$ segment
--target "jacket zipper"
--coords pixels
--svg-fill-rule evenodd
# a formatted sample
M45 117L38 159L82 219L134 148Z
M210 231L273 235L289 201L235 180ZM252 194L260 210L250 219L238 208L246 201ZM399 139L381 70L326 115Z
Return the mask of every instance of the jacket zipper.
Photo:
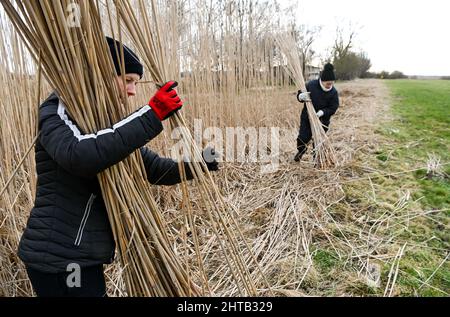
M93 202L97 195L91 194L86 206L83 217L80 224L78 231L77 236L74 243L75 246L80 246L85 226L89 217Z

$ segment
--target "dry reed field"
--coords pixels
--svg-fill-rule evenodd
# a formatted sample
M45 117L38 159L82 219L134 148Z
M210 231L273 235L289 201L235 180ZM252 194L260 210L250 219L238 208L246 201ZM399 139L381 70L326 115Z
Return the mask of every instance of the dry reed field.
M204 135L196 143L195 126L201 121L202 131L212 126L223 133L229 127L247 129L276 128L280 131L277 151L273 143L265 148L267 156L278 164L274 171L264 171L267 161L250 158L251 146L234 144L218 149L223 159L226 151L243 154L243 161L222 161L220 173L202 173L202 163L192 162L189 167L196 177L174 187L146 186L140 156L133 154L125 161L98 175L117 245L116 261L105 268L108 296L323 296L398 295L396 281L401 272L398 263L405 252L414 247L397 236L395 228L424 213L408 205L408 197L399 195L389 212L370 210L347 200L345 184L360 183L366 192L371 193L371 178L379 174L360 158L372 152L383 142L375 132L378 125L389 120L389 92L381 81L371 80L338 83L337 88L341 93L341 105L327 134L321 168L316 168L310 151L300 163L292 162L302 106L296 99L297 88L290 79L288 69L282 67L282 50L275 39L282 14L276 11L276 2L249 1L247 6L238 1L178 1L166 6L160 1L125 0L81 3L81 26L75 29L67 28L57 14L71 1L61 1L60 7L32 5L14 6L25 1L2 0L0 42L0 254L0 296L32 296L33 292L23 264L16 255L18 244L34 202L36 181L33 145L37 134L36 119L38 106L55 87L65 99L71 112L85 131L95 131L110 125L145 103L155 90L155 86L173 78L180 83L178 92L185 101L184 109L166 123L164 133L146 145L164 156L172 156L173 134L178 132L180 141L194 158L209 141ZM146 70L137 95L122 108L116 88L107 80L112 68L107 58L102 32L121 38L138 52ZM329 282L321 276L324 250L333 250L334 280ZM45 14L59 17L54 24L44 22ZM26 18L38 15L42 28ZM49 44L56 33L61 41L56 45ZM380 275L384 266L389 266L389 275ZM95 111L88 106L95 101L100 105ZM61 43L78 49L65 50ZM185 165L179 164L183 175Z

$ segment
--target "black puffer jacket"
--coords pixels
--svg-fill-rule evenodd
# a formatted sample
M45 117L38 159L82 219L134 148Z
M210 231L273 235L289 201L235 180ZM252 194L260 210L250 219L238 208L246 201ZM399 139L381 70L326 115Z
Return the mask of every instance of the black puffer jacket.
M326 92L321 88L319 80L311 80L306 86L308 92L310 92L311 101L316 111L322 110L325 114L321 117L321 121L326 125L329 124L331 116L335 114L339 106L339 96L338 92L334 87L328 92ZM304 107L301 116L301 121L309 121L306 107Z
M161 185L171 185L181 182L177 163L171 159L161 158L155 153L143 146L157 136L164 128L149 106L145 106L109 129L99 131L95 134L83 134L68 115L63 104L56 95L52 94L39 108L39 125L40 135L36 144L35 154L38 178L35 203L19 246L19 256L28 267L45 272L54 273L66 271L68 264L76 263L83 267L112 262L115 246L105 206L96 174L121 161L137 149L141 151L148 178L151 183ZM189 172L188 178L193 178Z

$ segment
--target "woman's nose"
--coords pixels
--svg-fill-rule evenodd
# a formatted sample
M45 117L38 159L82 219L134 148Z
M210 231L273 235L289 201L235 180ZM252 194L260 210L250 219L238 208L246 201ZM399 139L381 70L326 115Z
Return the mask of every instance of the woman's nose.
M127 92L128 96L135 96L136 94L136 84L132 83L134 84L129 84L127 87Z

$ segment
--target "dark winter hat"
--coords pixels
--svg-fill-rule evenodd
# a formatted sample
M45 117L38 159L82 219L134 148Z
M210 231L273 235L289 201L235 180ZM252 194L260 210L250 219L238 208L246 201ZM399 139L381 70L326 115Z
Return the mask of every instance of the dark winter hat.
M336 80L334 72L334 66L330 63L328 63L325 65L320 77L322 81L334 81Z
M138 74L142 79L143 73L143 66L140 61L136 54L129 48L125 45L109 37L106 37L107 41L111 54L113 60L117 75L121 76L121 68L120 64L122 59L121 58L121 45L123 45L124 62L125 74L133 73Z

